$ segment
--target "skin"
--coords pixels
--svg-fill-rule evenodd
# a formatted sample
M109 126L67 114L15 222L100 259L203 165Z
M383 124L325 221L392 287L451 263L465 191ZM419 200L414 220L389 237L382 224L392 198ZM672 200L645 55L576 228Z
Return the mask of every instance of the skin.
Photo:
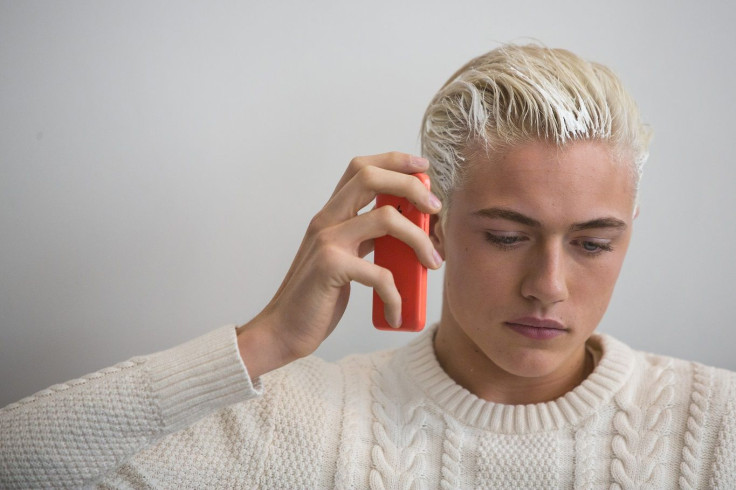
M592 369L592 362L587 357L584 345L600 321L608 305L629 244L635 212L631 177L626 164L615 161L609 148L601 142L581 141L559 148L541 141L519 145L490 158L477 156L469 161L466 184L452 193L444 227L433 217L432 241L446 262L442 316L435 340L437 358L447 373L458 383L482 399L507 404L542 403L560 397L582 382ZM562 334L543 340L528 338L511 328L510 323L522 317L553 319L563 324Z
M377 237L389 234L412 246L423 265L435 269L447 260L440 326L434 339L437 358L445 370L458 383L482 399L507 404L539 403L560 397L582 382L592 369L592 361L586 357L585 344L606 311L629 244L634 216L634 188L626 162L618 162L605 144L583 140L561 148L541 142L526 143L487 157L469 158L465 184L451 192L444 224L439 225L440 202L410 174L428 169L427 160L398 152L354 158L324 208L312 219L291 267L277 293L260 314L238 329L238 344L243 361L253 379L313 352L338 324L349 299L352 280L376 289L386 305L387 321L397 326L401 313L400 297L390 272L364 260ZM406 197L418 208L433 215L430 238L389 206L358 214L380 192ZM524 317L557 320L562 333L544 341L520 335L511 325Z
M405 242L414 249L419 259L427 268L437 269L443 262L428 236L394 209L388 206L358 215L360 210L372 202L379 192L404 197L425 213L436 214L441 210L441 202L414 177L408 174L426 171L429 165L426 159L398 152L381 154L354 158L325 206L312 220L287 275L271 301L255 318L238 329L238 345L241 356L251 377L255 378L312 353L336 327L348 303L351 282L356 281L376 290L385 304L385 314L389 323L397 327L401 317L401 299L389 271L363 259L373 248L373 239L387 234Z

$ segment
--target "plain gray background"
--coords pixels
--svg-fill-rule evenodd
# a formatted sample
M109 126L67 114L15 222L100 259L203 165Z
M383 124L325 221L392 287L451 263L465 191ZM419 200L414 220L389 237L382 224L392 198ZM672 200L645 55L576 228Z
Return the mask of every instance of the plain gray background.
M735 95L733 4L729 2L616 1L558 2L467 1L343 2L202 2L181 1L1 1L0 11L0 405L130 357L167 348L227 323L244 323L268 302L289 266L308 221L329 196L351 156L393 150L418 152L418 123L431 96L463 62L504 42L536 39L611 66L624 79L656 133L642 187L642 209L614 299L600 328L637 347L736 370L733 318L736 226L733 157ZM317 353L328 359L403 344L412 334L375 332L370 323L371 290L357 284L343 322ZM430 273L429 319L439 318L441 272Z

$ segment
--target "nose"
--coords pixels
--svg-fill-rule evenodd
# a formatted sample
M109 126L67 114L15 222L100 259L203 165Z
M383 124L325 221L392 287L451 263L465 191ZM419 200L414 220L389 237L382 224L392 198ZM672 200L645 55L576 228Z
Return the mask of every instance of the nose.
M528 262L527 269L521 285L521 293L523 297L537 301L546 306L566 300L568 296L568 290L565 269L564 251L562 243L546 243L540 245Z

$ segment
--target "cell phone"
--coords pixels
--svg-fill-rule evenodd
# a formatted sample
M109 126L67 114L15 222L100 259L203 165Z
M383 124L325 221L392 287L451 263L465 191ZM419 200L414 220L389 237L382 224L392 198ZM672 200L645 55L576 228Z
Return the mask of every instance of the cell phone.
M426 320L427 269L418 259L413 249L403 242L389 235L374 239L374 263L391 271L402 302L402 323L400 328L393 328L385 319L383 302L374 289L373 295L373 303L372 318L375 328L382 330L418 332L424 328ZM400 213L422 229L427 235L429 231L429 214L422 212L406 199L391 195L379 194L376 199L376 208L388 205L395 207ZM430 178L423 173L411 174L416 177L430 190Z

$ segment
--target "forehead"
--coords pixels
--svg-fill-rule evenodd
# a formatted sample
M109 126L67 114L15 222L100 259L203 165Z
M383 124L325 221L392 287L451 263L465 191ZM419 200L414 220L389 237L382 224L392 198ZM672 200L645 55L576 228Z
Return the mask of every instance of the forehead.
M456 206L468 212L496 206L508 208L552 222L567 222L594 218L598 215L612 215L628 221L634 210L634 182L628 165L616 159L614 153L606 143L592 141L577 141L562 147L544 142L525 143L496 153L477 152L467 160L463 183L451 196L450 214Z

